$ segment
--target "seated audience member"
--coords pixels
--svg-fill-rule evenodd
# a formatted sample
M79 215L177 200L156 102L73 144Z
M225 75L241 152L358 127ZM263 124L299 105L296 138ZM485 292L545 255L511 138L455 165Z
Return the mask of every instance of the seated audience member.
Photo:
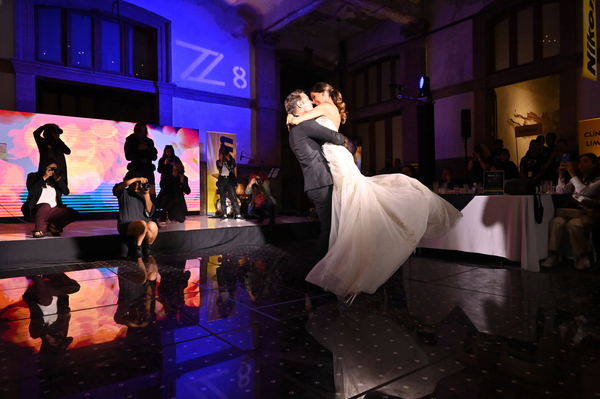
M449 190L453 190L455 186L456 187L460 187L462 183L453 177L453 169L448 167L447 167L442 170L442 178L439 182L440 186L442 186L442 188L445 183L447 189Z
M416 174L416 170L413 165L409 164L406 164L402 166L401 173L406 175L410 177L417 178Z
M184 223L187 212L187 206L184 195L190 194L191 190L188 183L188 179L185 173L183 164L180 162L172 166L170 175L162 175L160 183L161 190L157 198L158 209L161 209L159 217L160 221L176 221L180 223Z
M158 225L151 219L155 210L155 206L151 198L150 193L151 187L148 183L148 179L141 177L139 173L134 170L130 170L126 175L123 182L116 184L113 189L113 193L118 199L119 208L118 223L117 228L120 234L125 237L132 237L134 246L132 253L133 257L138 258L144 256L148 257L152 255L151 248L158 234ZM142 254L142 243L147 243Z
M68 195L70 191L61 176L57 174L57 163L51 158L46 158L42 164L38 172L28 174L26 184L28 192L27 198L21 209L25 218L36 223L32 232L34 238L44 238L43 230L44 228L54 236L59 236L65 226L76 220L77 215L77 211L63 205L62 200L62 195Z
M471 183L477 183L481 184L483 181L483 172L491 169L493 161L490 152L486 146L482 144L479 144L474 146L472 157L468 164L468 170L470 175L470 179Z
M558 249L565 229L569 236L572 249L576 257L575 267L580 270L587 269L590 265L586 233L590 231L593 225L600 220L600 210L597 203L600 198L600 170L597 156L590 153L580 155L577 171L572 162L562 163L559 168L559 182L557 188L572 194L567 205L575 210L580 210L579 215L565 216L557 216L550 221L549 232L549 257L540 264L545 267L558 266ZM565 171L571 176L570 182L565 185Z
M385 157L385 165L381 170L380 168L379 174L386 174L395 173L393 164L392 157Z
M249 178L249 182L245 189L246 195L251 195L247 213L258 216L257 223L262 223L268 215L271 224L275 224L275 210L276 202L271 193L270 185L270 181L257 173L252 173Z
M394 161L394 173L401 173L402 167L402 163L400 159L399 158L395 158Z
M499 159L494 164L490 170L500 170L504 171L504 176L505 180L515 179L520 177L519 170L515 163L510 160L510 151L507 149L502 149Z
M543 167L546 161L541 152L540 141L536 140L530 140L529 149L525 156L521 159L520 166L520 177L526 179L533 179L536 183L541 180L544 173Z

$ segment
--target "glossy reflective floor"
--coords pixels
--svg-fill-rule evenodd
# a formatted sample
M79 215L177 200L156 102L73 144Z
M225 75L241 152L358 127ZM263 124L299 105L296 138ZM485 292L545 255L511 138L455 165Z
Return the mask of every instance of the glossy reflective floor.
M497 268L452 260L442 256L414 256L375 294L358 296L350 306L341 305L335 297L302 280L310 268L308 256L314 242L296 242L281 246L241 247L151 258L138 261L120 260L29 270L27 276L5 272L0 281L0 398L348 398L353 397L380 398L600 398L600 325L599 320L600 276L560 267L535 274L516 268Z

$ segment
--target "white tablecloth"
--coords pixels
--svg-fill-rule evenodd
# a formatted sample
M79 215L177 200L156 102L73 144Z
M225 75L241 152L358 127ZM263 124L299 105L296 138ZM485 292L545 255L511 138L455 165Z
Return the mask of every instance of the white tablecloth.
M540 270L539 261L546 258L548 253L548 224L555 214L551 196L543 193L540 197L544 210L542 224L536 224L534 217L534 201L533 196L515 196L505 195L475 196L462 211L463 217L454 229L442 237L435 239L422 239L417 247L450 250L455 250L497 256L511 260L521 262L521 267L527 270L536 272Z

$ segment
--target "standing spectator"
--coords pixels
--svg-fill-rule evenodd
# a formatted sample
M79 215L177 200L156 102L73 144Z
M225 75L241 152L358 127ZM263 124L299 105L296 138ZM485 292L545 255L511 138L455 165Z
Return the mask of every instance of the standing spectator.
M152 246L158 234L158 225L151 219L155 211L155 206L150 195L151 188L147 178L141 176L141 174L134 170L130 170L126 175L123 182L116 184L113 189L113 194L118 198L119 210L117 229L121 236L133 238L133 246L130 253L136 258L147 257L152 256ZM142 246L145 241L146 245L142 250Z
M127 166L128 171L135 170L140 176L146 178L148 183L152 185L151 194L156 193L154 188L155 182L154 172L156 168L153 163L157 158L158 151L155 147L153 140L148 137L148 129L145 124L139 123L135 125L133 133L126 138L124 149L126 159L131 162Z
M491 154L493 158L493 163L496 163L500 158L500 154L502 150L503 148L504 150L504 144L502 139L497 139L494 141L493 148Z
M553 147L553 150L550 155L543 167L544 173L544 180L552 181L555 186L558 182L559 171L560 164L563 160L564 154L569 154L569 159L571 158L571 154L569 153L568 146L566 139L560 139L556 141Z
M477 183L481 185L483 181L483 172L489 170L493 163L493 159L488 148L484 144L479 144L474 146L472 157L468 164L468 170L470 173L470 177L471 183Z
M188 183L188 179L185 175L184 165L178 161L171 169L171 174L167 176L161 175L160 187L161 189L157 198L157 202L159 211L159 219L161 222L172 221L183 223L187 214L187 206L184 195L190 194L191 190Z
M268 215L271 224L275 224L275 210L276 202L271 193L270 185L270 181L259 174L255 172L250 175L248 185L246 186L245 193L251 196L248 209L248 213L258 216L257 223L262 223Z
M40 157L38 169L41 170L42 165L47 165L46 160L49 158L53 159L57 166L58 170L64 183L68 188L67 167L65 156L71 154L70 148L62 141L60 137L63 131L57 124L46 124L33 131L34 138L38 148Z
M545 149L548 155L555 151L555 149L557 138L556 134L553 132L548 132L546 135L546 147Z
M534 180L537 184L541 179L543 175L543 171L542 167L546 162L546 160L541 153L540 144L539 140L531 140L527 154L521 159L520 166L520 174L521 178Z
M510 160L510 151L504 147L500 153L499 160L492 166L491 170L500 170L504 171L504 176L505 180L515 179L520 177L519 170L515 163Z
M28 192L27 198L21 209L26 220L33 220L35 224L33 232L33 238L44 238L43 229L46 224L46 231L50 232L53 236L59 236L65 226L74 221L77 215L77 211L67 207L62 204L62 195L69 195L69 190L61 176L57 174L57 162L50 158L46 158L39 171L35 173L28 174L26 183Z
M229 194L231 203L234 210L235 220L245 220L242 216L236 193L237 181L235 173L236 162L234 158L229 152L225 146L221 146L219 150L219 158L216 162L216 164L219 174L217 181L217 189L220 197L222 213L221 220L227 220L226 205L226 195Z

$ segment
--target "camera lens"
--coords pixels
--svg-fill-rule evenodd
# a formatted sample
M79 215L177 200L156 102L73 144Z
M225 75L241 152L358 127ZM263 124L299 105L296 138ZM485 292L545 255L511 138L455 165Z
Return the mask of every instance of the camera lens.
M146 191L148 191L151 189L152 185L149 183L143 183L142 186Z

